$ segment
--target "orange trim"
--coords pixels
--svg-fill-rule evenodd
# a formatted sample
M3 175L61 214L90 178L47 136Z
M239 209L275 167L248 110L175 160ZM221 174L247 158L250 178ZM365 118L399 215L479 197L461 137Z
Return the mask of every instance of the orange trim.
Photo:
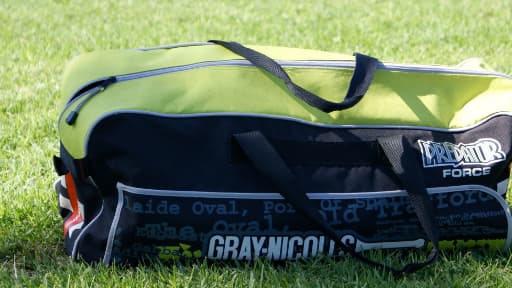
M65 176L65 180L66 182L68 195L70 202L72 210L72 214L64 223L64 236L68 235L69 228L83 221L83 218L80 211L79 207L79 203L77 195L76 188L72 175L68 172Z

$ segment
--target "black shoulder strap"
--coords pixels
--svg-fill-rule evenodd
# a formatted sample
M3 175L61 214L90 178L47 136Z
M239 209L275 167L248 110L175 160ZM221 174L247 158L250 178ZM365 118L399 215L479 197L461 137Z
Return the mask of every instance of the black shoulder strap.
M423 267L434 262L437 258L438 252L438 237L437 226L433 224L432 206L426 190L421 182L412 183L405 178L410 174L415 177L419 167L415 168L408 162L404 167L402 157L396 158L397 152L389 151L398 148L403 147L404 137L386 138L379 142L392 165L393 169L407 190L413 206L428 237L432 240L434 247L432 251L425 261L420 263L410 263L400 269L395 269L369 259L356 252L353 247L347 245L341 241L335 230L328 225L321 217L319 212L309 199L294 175L280 156L264 135L257 131L237 134L233 136L256 169L273 183L283 197L293 205L296 210L321 228L344 252L364 263L383 269L391 271L395 275L414 272ZM401 153L410 156L403 148ZM403 168L413 169L407 171ZM410 161L415 161L413 156ZM410 192L412 188L414 192Z
M405 137L400 135L378 138L378 142L391 165L393 172L397 175L406 191L410 202L423 229L427 236L432 242L433 248L424 262L409 264L406 272L412 272L417 270L436 261L439 253L439 230L434 213L434 207L426 189L422 171L416 153Z

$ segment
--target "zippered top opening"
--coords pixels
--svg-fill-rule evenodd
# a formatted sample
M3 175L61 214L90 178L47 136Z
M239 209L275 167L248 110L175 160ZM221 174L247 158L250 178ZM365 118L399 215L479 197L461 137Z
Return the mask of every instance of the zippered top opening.
M510 75L503 73L492 71L479 70L462 68L456 66L438 65L404 64L396 64L388 62L381 62L376 69L392 71L403 71L426 72L438 70L442 70L449 74L468 74L483 75L496 76L508 78L512 78ZM196 46L218 45L210 42L197 41L199 42L187 42L170 44L158 46L150 47L135 48L134 50L145 51L160 50L180 48ZM352 61L344 61L308 60L284 61L276 60L281 66L293 67L293 65L287 65L288 62L300 62L302 67L314 67L315 63L321 68L325 68L326 66L331 66L331 63L338 63L343 62L352 63Z
M111 78L115 78L116 82L122 82L127 81L165 74L179 72L194 69L217 66L232 66L251 67L255 66L247 60L223 60L221 61L212 61L202 62L179 66L174 66L111 76L98 78L80 87L69 99L66 106L70 104L76 98L101 83L105 80ZM512 79L512 76L498 72L478 70L471 70L447 66L427 65L397 64L380 62L377 67L378 70L400 72L434 73L447 74L473 75L478 76L492 76ZM317 68L340 69L352 69L356 66L354 61L297 60L293 61L284 61L276 60L277 63L286 68Z
M87 83L78 89L68 100L62 113L64 113L70 105L79 99L84 98L82 102L78 104L65 121L70 125L74 123L82 106L90 99L99 94L112 84L116 83L166 74L180 72L199 68L221 66L255 67L250 61L242 59L233 59L231 60L207 61L177 66L173 66L106 77L102 77ZM429 65L396 64L379 62L377 65L377 70L402 72L447 74L468 75L498 77L512 79L512 77L503 73L481 70L470 70L457 67ZM275 60L279 65L285 68L337 69L355 69L356 63L354 60L350 61L342 60ZM195 45L211 45L213 44L200 42L193 44L188 44L188 46ZM175 45L157 49L166 49L170 47L184 47L179 45Z

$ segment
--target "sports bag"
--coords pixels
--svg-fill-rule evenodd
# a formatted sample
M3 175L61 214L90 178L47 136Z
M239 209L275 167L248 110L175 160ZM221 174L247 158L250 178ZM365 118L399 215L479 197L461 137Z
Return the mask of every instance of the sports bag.
M60 213L64 220L65 250L71 257L89 262L132 263L154 259L165 262L183 259L251 260L261 257L277 261L299 259L324 254L334 256L349 254L368 264L388 268L361 255L361 251L370 249L419 248L430 250L424 260L391 270L397 273L414 271L435 261L440 248L479 247L507 249L512 240L511 215L505 197L508 185L512 128L512 80L510 76L484 69L473 61L457 67L395 64L382 62L362 54L349 55L283 47L244 46L235 42L211 41L143 49L97 51L77 56L65 70L62 94L68 99L58 121L61 156L53 158L56 170L61 177L55 186L58 193Z

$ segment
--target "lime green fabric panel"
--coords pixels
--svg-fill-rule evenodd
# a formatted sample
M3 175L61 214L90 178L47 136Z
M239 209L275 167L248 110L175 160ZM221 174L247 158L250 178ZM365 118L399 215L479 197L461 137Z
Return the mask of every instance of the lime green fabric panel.
M248 45L246 46L264 54L274 59L283 60L311 60L326 61L330 60L345 61L354 61L354 56L346 54L329 52L314 50L284 47L266 46Z
M64 74L62 91L63 95L70 95L76 90L84 84L99 78L133 73L169 67L185 65L206 61L225 60L236 58L240 58L221 50L223 48L210 45L203 46L193 46L184 48L166 49L145 51L135 50L117 50L97 51L78 56L68 66Z
M356 124L397 125L425 126L443 128L459 128L467 126L467 122L451 121L456 112L474 97L487 90L490 82L496 78L477 76L430 73L396 72L378 70L368 92L361 102L353 108L354 113L334 112L340 114L348 123L353 122L354 118L358 119ZM471 115L476 122L489 115L484 116L480 114L480 118Z
M456 67L464 69L472 70L477 71L494 71L494 69L486 63L485 63L483 59L478 57L473 57L475 58L470 58L463 61L455 66Z
M145 51L135 50L110 50L90 52L79 56L73 59L67 66L63 76L63 80L62 95L66 98L86 83L102 77L114 76L169 67L180 66L209 61L217 61L237 59L242 59L241 57L217 45L204 45L200 46L193 46L168 49L162 49ZM261 46L248 46L263 53L274 59L285 60L354 60L353 56L342 54L311 50L292 48Z
M475 94L473 98L469 99L455 114L451 121L450 126L457 127L465 127L473 125L492 114L500 112L510 113L512 110L512 79L498 78L492 78L487 81L487 87L478 94ZM483 82L480 79L479 82Z

